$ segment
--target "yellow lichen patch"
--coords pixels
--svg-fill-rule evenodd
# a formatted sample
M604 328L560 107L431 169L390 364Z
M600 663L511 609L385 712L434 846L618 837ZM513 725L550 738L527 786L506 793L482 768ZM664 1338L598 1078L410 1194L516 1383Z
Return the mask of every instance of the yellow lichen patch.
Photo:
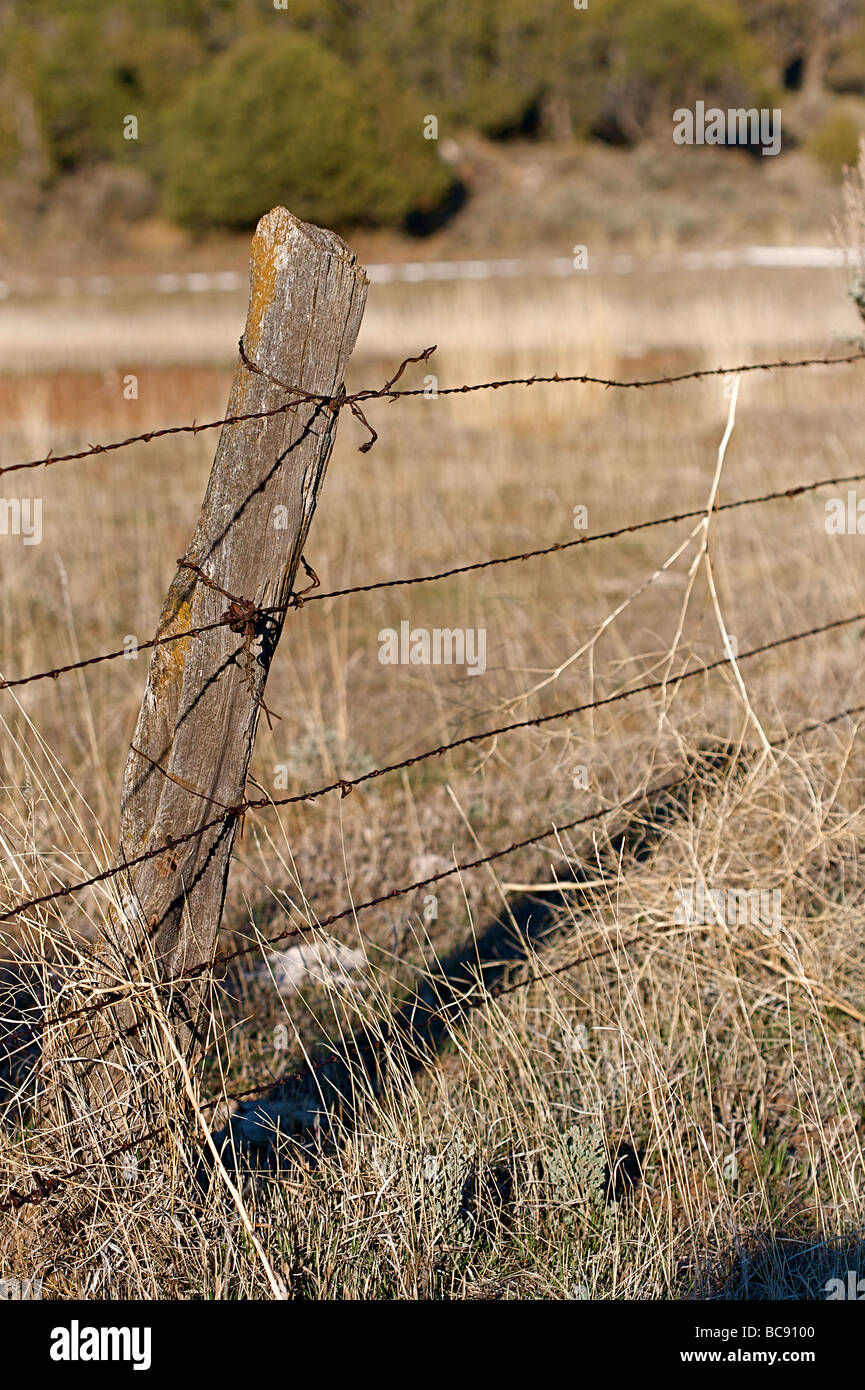
M194 638L186 637L155 649L150 675L150 682L153 692L160 691L167 682L176 682L179 689L183 675L188 645ZM182 631L192 626L192 600L191 595L178 602L173 612L164 613L158 636L165 637ZM169 592L168 604L173 597Z
M286 264L290 251L291 233L296 224L295 220L285 208L277 207L260 219L252 243L250 254L250 298L243 339L246 352L253 359L257 356L261 343L267 316L276 299L278 273ZM250 396L253 378L241 365L236 372L231 391L228 414L241 414L252 407Z
M254 353L260 343L265 317L275 298L279 258L285 255L287 248L286 230L292 225L291 215L284 208L276 208L260 220L252 243L250 258L250 300L245 332L245 343L249 352Z

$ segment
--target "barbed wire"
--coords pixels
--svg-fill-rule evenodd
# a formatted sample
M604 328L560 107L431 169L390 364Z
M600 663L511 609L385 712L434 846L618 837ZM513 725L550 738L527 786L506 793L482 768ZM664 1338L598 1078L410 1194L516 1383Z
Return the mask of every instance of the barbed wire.
M459 872L466 872L557 834L565 833L578 825L596 820L618 809L624 809L635 800L645 800L648 796L660 794L687 780L687 775L648 791L643 791L616 806L602 809L558 827L554 827L475 860L463 863L411 884L352 906L306 927L294 928L266 940L268 945L314 929L323 930L350 915L371 909L395 898L418 890ZM171 1132L168 1124L126 1141L94 1164L78 1165L63 1174L48 1176L32 1174L36 1189L30 1192L20 1192L14 1189L0 1203L0 1210L10 1210L26 1204L36 1204L44 1200L62 1185L96 1167L100 1168L135 1147ZM262 1094L293 1078L284 1077L279 1080L252 1087L240 1095L216 1097L201 1108L213 1109L225 1099L246 1099ZM83 1012L95 1013L120 1001L118 996L104 996L90 1009L76 1011L50 1021L54 1025L74 1019ZM260 943L219 957L220 962L235 960L260 949ZM191 971L172 980L172 988L196 977L199 971ZM315 1065L319 1069L330 1061L329 1057ZM44 1020L41 1026L48 1027L50 1020ZM299 1080L305 1073L299 1072L295 1075ZM205 968L213 969L214 961Z
M852 353L833 358L819 357L788 359L693 370L677 374L667 374L653 378L609 379L588 374L564 375L558 373L472 384L436 389L436 396L465 394L514 386L528 387L545 384L593 384L616 389L639 389L670 385L728 375L739 375L753 372L851 364L865 359L865 350L860 349ZM394 398L429 395L425 387L383 393ZM364 393L357 393L357 398L364 399Z
M46 679L56 680L60 676L98 664L124 657L129 659L129 648L123 648L21 677L8 680L0 678L0 689L9 689L26 685ZM228 625L228 618L221 618L205 625L145 641L135 645L135 653L169 644L190 636L194 636Z
M403 769L458 748L521 729L535 727L698 677L728 664L729 657L723 657L668 679L650 682L597 700L468 735L395 763L376 768L353 779L341 779L325 786L283 798L263 797L241 803L184 835L168 837L164 843L80 882L22 902L0 914L0 921L10 920L26 911L105 882L132 868L192 840L225 823L228 818L244 816L248 811L270 809L308 801L337 790L345 797L353 788L380 776ZM291 928L266 941L272 945L333 924L356 912L376 906L449 876L458 869L447 871L334 914L322 922ZM865 612L772 640L740 654L737 661L744 661L766 652L865 619ZM128 989L104 992L99 1001L41 1021L41 1028L68 1023L128 999ZM209 962L171 980L171 988L199 977L206 970L230 963L257 950L258 944L216 956ZM15 1036L30 1040L32 1031L21 1027L5 1036L6 1049ZM520 841L493 856L512 853L532 842ZM854 708L812 727L818 727L859 711ZM478 867L475 861L466 867ZM153 765L165 773L157 762Z
M345 797L355 788L380 777L404 769L454 750L519 730L542 726L551 722L610 705L638 695L678 685L729 664L730 657L725 656L667 678L645 683L600 699L470 734L351 778L342 778L317 788L283 798L266 797L243 800L195 829L176 836L169 835L158 845L81 881L23 901L0 914L0 922L9 921L24 912L56 901L107 881L138 866L194 840L230 819L239 819L250 811L286 806L315 800L336 790ZM858 622L865 621L864 611L766 642L739 654L735 660L740 663L773 650ZM165 774L165 769L155 762L156 767Z
M493 567L545 556L659 527L705 516L707 511L706 506L627 525L535 549L470 563L441 571L310 594L304 602L313 602L404 586L434 582ZM753 496L715 504L710 511L712 515L750 506L794 498L825 486L839 486L854 482L865 480L865 471L854 474L824 478Z
M284 603L258 608L248 600L220 591L237 603L249 606L253 621L265 619L309 603L419 584L431 583L478 571L546 556L705 516L707 508L703 507L658 517L530 550L491 558L420 575L379 581L316 593L315 586L291 596ZM790 500L827 486L841 486L865 480L865 470L854 474L835 475L752 496L714 504L712 515L780 500ZM129 649L123 648L20 677L0 680L0 690L20 687L87 668L94 665L122 658L129 658ZM228 612L221 617L206 624L180 630L135 644L135 652L153 649L230 625L236 619ZM197 569L183 561L187 568Z
M411 767L419 763L458 749L520 730L539 727L555 721L605 707L635 696L671 687L713 671L730 663L728 655L665 679L644 683L599 699L465 735L394 763L384 765L351 779L339 779L316 789L280 798L263 797L242 802L239 814L269 807L280 807L314 800L335 791L340 791L343 797L357 787L382 776ZM865 619L863 612L823 624L761 644L739 654L735 661L741 662L773 650Z
M95 886L199 837L230 819L250 812L310 801L338 789L344 797L357 786L437 756L517 730L536 727L696 678L729 664L726 656L665 680L648 682L594 701L467 735L397 762L290 797L247 799L188 833L167 837L160 845L79 882L15 905L0 915L0 922L11 920L23 912ZM456 874L471 871L599 819L682 787L691 774L687 773L606 807L521 839L499 849L340 910L316 922L295 927L218 956L170 982L172 988L203 973L312 930L322 930L356 914L433 885ZM383 387L329 396L307 392L270 377L247 358L241 339L241 358L249 370L267 377L296 398L271 409L228 416L206 423L166 427L108 444L90 445L84 450L0 467L0 474L90 457L174 434L191 433L276 416L309 402L337 411L347 406L370 433L359 451L368 452L377 437L361 406L368 400L430 396L428 389L395 389L408 364L428 360L434 347L404 361ZM616 380L584 374L518 378L435 389L436 397L522 386L575 383L601 385L606 388L637 389L750 372L852 364L865 359L865 349L840 357L774 361L698 370L648 379ZM259 610L249 601L221 592L256 618L311 601L436 580L566 550L581 545L705 515L702 508L513 555L494 558L434 573L310 595L292 595L286 603ZM167 1131L167 1125L145 1136L136 1136L94 1165L77 1165L65 1174L33 1174L34 1190L28 1194L13 1190L0 1202L0 1210L11 1210L26 1203L42 1201L66 1182ZM737 656L741 662L795 642L865 620L863 612L761 644ZM860 481L865 473L817 481L716 506L714 512L800 495L826 485ZM463 1008L474 1007L575 967L586 956L461 1003ZM126 648L0 684L7 689L128 655ZM52 1026L115 1004L130 991L105 994L94 1004L40 1022L40 1027ZM234 622L231 611L215 622L136 645L138 650L149 649ZM782 742L864 712L865 706L853 706L787 735ZM276 1087L292 1078L285 1077L239 1093L225 1094L202 1105L208 1110L228 1100L244 1099ZM330 1056L314 1066L326 1066Z
M276 945L314 930L322 930L359 912L383 905L394 898L418 891L454 874L478 867L491 860L487 858L461 864L364 902L353 905L320 921L288 929L272 937L266 937L251 945L231 952L218 954L207 964L172 979L171 989L200 977L205 970L232 962L254 953L262 946ZM130 997L127 990L104 993L96 1004L86 1005L59 1015L39 1020L39 1029L63 1025L110 1007ZM774 743L775 747L864 712L865 705L844 708L833 715L801 726ZM575 826L565 825L526 840L521 840L493 853L492 859L503 857ZM22 1027L5 1033L3 1043L8 1056L8 1044L18 1038L32 1041L33 1028ZM589 821L628 807L626 801L590 814L585 820ZM658 792L670 790L677 782L652 789Z
M694 774L690 771L681 776L640 791L615 804L525 838L473 860L461 862L450 868L350 907L308 926L293 929L216 959L212 964L234 960L295 935L314 929L322 930L341 920L436 883L445 878L473 870L604 817L653 800L685 785ZM554 967L546 967L512 983L481 991L475 996L465 995L429 1013L429 1023L438 1017L447 1021L450 1011L468 1012L541 982L558 977L607 952L631 946L646 936L643 930L624 941L605 941L596 949ZM0 1210L11 1210L24 1205L40 1203L66 1182L104 1166L127 1152L172 1132L167 1124L131 1138L92 1165L78 1165L65 1173L48 1176L33 1173L34 1189L26 1193L14 1189L0 1203ZM332 1051L316 1062L307 1062L303 1068L238 1091L227 1091L200 1104L200 1110L212 1110L224 1103L247 1101L280 1089L291 1081L300 1081L341 1058ZM833 715L809 722L769 742L771 748L782 748L800 737L865 713L865 704L837 710ZM190 975L171 981L174 987ZM101 1001L89 1013L108 1005Z
M163 427L104 444L90 444L84 449L63 454L50 453L42 458L0 466L0 475L85 459L173 435L192 434L255 420L272 418L290 411L305 403L323 406L335 411L348 407L370 432L371 437L359 447L360 452L368 452L377 436L360 408L362 402L378 399L394 400L415 397L433 398L427 388L395 389L393 385L409 363L427 360L435 349L434 345L413 357L407 358L382 388L365 388L353 393L341 392L335 395L310 392L302 388L287 385L246 361L246 365L298 398L278 406L258 411L235 413L212 421ZM767 371L850 365L865 360L865 348L842 356L787 359L704 369L643 379L612 379L586 374L552 374L435 388L435 398L520 386L528 388L547 384L594 384L610 389L645 389L722 376Z

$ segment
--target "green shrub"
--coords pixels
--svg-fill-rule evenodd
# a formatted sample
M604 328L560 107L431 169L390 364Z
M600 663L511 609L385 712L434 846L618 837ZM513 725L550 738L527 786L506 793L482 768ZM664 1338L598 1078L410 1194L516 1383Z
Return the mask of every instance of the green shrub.
M122 141L122 117L130 111L128 91L117 68L109 59L103 38L85 14L75 11L43 17L38 6L34 13L42 23L12 27L8 40L9 68L12 81L28 94L34 110L37 131L43 145L46 167L52 173L74 169L83 162L107 157L117 152Z
M3 75L0 117L0 166L23 154L16 136L16 113L24 111L29 164L38 165L49 181L53 176L112 159L124 163L144 160L156 110L177 90L177 84L206 59L206 45L199 31L206 11L201 0L152 0L146 11L134 0L104 0L97 15L92 0L29 0L26 5L11 5L3 33ZM132 113L141 122L141 144L123 138L124 118Z
M623 129L636 138L650 126L671 116L674 108L691 107L698 98L722 107L772 105L771 95L765 76L766 57L756 40L748 34L741 11L733 0L647 0L637 5L619 0L614 26L615 52L606 98L614 97L621 111Z
M179 100L165 117L161 147L165 209L177 221L192 226L247 227L272 206L282 203L303 218L331 226L359 223L396 223L414 208L433 208L451 186L451 174L437 159L434 142L423 140L423 114L396 93L387 73L355 74L309 35L261 30L239 42L188 81Z
M359 58L377 55L413 89L424 94L425 110L435 114L444 125L452 128L467 124L491 135L518 125L540 89L538 73L551 56L544 42L544 13L563 8L561 0L413 0L395 6L392 0L367 0L362 8L358 5L352 29L347 40Z
M841 108L828 114L817 127L807 145L808 149L834 177L840 178L845 166L857 164L860 128L848 113Z
M853 29L845 35L829 63L826 73L826 86L835 93L865 95L865 20L861 19Z

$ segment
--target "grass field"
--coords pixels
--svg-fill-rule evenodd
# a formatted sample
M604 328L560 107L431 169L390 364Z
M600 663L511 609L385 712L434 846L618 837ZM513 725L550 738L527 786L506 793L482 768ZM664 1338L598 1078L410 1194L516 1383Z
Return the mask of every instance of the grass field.
M127 1298L271 1297L274 1277L294 1296L338 1298L823 1298L826 1280L862 1263L865 1008L861 740L851 718L777 746L787 732L862 702L863 621L741 664L746 700L731 668L571 719L479 744L338 797L249 817L237 847L224 920L224 945L244 945L610 806L687 772L685 787L498 861L313 934L323 959L250 956L221 985L220 1027L196 1083L203 1099L302 1072L234 1121L246 1225L218 1173L203 1181L193 1136L183 1130L0 1217L1 1273L43 1278L46 1295ZM441 582L310 604L290 616L267 691L276 727L260 729L252 773L265 792L289 795L494 725L597 699L723 655L718 613L740 650L865 609L860 535L827 535L825 502L848 489L832 489L719 515L710 531L717 608L688 522ZM720 379L637 392L554 385L370 406L380 442L365 456L358 424L345 415L306 553L327 590L439 569L575 538L574 507L586 507L590 533L707 504L729 405ZM859 328L842 280L827 271L740 272L708 277L686 274L372 289L349 386L378 385L403 357L437 342L431 366L441 385L559 371L630 377L848 349ZM0 535L0 674L8 679L152 636L166 588L196 522L216 438L214 431L3 478L3 495L42 498L43 543ZM0 465L223 412L245 305L201 296L152 302L4 305L0 331ZM115 848L122 772L146 673L144 655L0 694L0 907L108 866ZM861 469L862 365L744 376L720 482L721 502ZM378 632L406 620L414 626L487 629L487 672L381 665ZM716 889L778 892L781 924L678 921L676 893L698 881ZM109 889L33 911L5 940L8 958L72 930L97 936ZM22 1186L40 1156L23 1064L0 1142L0 1189ZM138 400L123 399L128 375L137 376Z

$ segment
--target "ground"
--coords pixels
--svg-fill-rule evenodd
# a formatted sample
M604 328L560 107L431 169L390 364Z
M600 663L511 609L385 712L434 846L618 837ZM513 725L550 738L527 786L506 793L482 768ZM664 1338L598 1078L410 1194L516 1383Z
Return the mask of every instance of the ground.
M281 1164L244 1179L241 1196L272 1273L294 1294L321 1297L822 1297L826 1280L861 1262L863 1114L862 748L855 717L782 742L799 727L860 703L862 621L742 663L750 711L730 668L574 718L492 740L337 797L248 818L230 883L223 946L281 932L684 777L676 797L644 800L436 887L345 919L323 934L325 966L299 978L297 959L248 956L223 983L220 1036L197 1083L204 1097L297 1073L310 1055L319 1071L274 1093ZM310 604L290 616L266 696L282 720L260 731L252 773L265 790L300 791L466 734L620 691L724 652L704 565L687 580L702 532L664 569L693 524L685 522L445 581ZM730 404L721 378L637 392L558 384L369 407L380 442L360 456L361 426L344 416L307 552L326 590L434 570L574 539L574 507L585 506L590 533L706 505ZM840 271L682 272L372 288L348 388L380 384L403 357L437 342L430 366L441 385L558 371L621 377L852 350L860 329ZM42 497L42 545L0 537L2 673L7 679L151 636L168 582L196 521L216 437L206 432L4 478L4 496ZM222 413L245 307L240 293L61 301L11 298L3 307L0 464ZM267 1297L273 1286L217 1173L205 1195L193 1139L183 1135L155 1158L146 1150L5 1219L3 1266L64 1296ZM4 693L1 710L3 897L9 903L110 863L117 830L120 778L147 668L143 656ZM828 535L825 503L848 485L719 515L710 550L720 612L740 650L865 610L859 535ZM862 365L745 376L719 487L721 502L861 470ZM487 673L381 665L378 632L400 625L487 628ZM694 884L780 892L782 931L759 922L677 921L678 890ZM97 933L109 896L103 891L31 913L6 944L68 930ZM27 1185L32 1138L13 1124L0 1142L4 1182ZM408 1026L413 993L441 1012L434 1030ZM260 1138L269 1121L246 1110L237 1139ZM334 966L334 942L366 958Z

